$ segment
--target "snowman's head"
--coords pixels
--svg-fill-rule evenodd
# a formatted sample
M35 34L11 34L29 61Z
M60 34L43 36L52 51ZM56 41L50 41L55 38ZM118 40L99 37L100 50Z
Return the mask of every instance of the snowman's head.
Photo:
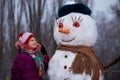
M66 12L64 13L63 13L59 11L59 15L60 14L58 19L55 21L54 32L54 38L57 44L60 45L64 44L71 45L77 45L92 46L95 44L97 37L97 30L95 21L90 17L90 13L92 12L87 12L87 13L84 11L83 11L82 12L78 10L81 9L81 4L79 4L77 3L77 12L75 12L75 9L76 7L73 7L73 11L70 6L74 6L75 4L69 6L68 8L70 8L70 10L68 9L64 6L63 8L66 8L62 10ZM85 10L83 8L83 3L82 5L82 10ZM87 9L89 8L86 5ZM87 11L89 11L88 9Z

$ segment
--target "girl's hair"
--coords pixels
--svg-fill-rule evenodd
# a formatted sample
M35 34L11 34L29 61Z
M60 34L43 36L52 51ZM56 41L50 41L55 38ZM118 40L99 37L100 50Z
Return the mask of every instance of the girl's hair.
M47 52L44 46L40 43L41 45L41 52L43 55L47 55Z

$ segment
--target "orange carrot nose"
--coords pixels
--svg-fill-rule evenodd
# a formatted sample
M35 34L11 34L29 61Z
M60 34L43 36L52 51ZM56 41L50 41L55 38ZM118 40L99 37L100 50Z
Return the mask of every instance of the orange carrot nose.
M59 28L59 32L66 34L69 34L70 32L70 30L68 29Z

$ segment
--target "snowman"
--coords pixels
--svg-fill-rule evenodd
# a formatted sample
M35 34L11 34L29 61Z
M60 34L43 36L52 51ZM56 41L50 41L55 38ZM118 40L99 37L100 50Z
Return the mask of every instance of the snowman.
M54 38L58 46L56 49L55 54L54 54L49 62L48 74L50 79L51 80L103 80L103 78L104 70L103 65L97 56L93 48L94 45L97 39L97 29L95 21L91 18L91 11L87 6L82 3L75 3L71 4L67 4L61 7L60 8L58 11L58 17L60 17L56 20L54 28Z

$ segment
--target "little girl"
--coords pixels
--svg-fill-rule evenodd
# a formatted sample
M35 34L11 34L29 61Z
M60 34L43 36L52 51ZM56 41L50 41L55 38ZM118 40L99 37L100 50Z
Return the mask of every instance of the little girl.
M15 44L18 49L18 53L13 63L11 70L11 80L43 80L42 76L45 74L48 67L49 57L46 53L42 54L41 55L40 49L41 51L41 45L37 43L37 42L33 34L28 32L24 32L26 33L20 33L19 36L19 40L15 43L17 44Z

